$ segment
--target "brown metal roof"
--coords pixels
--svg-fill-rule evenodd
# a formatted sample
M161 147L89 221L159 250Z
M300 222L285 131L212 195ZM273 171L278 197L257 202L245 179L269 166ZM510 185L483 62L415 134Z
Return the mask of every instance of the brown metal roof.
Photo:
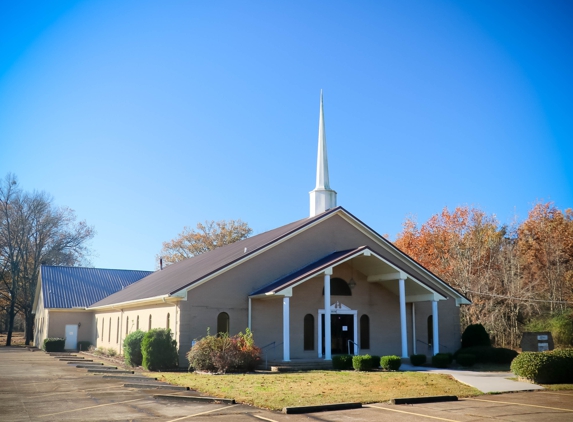
M89 307L97 307L145 299L166 295L173 294L201 280L235 262L242 259L325 216L337 212L342 207L336 207L314 217L306 218L260 234L179 262L168 266L161 271L157 271L124 289L93 304Z

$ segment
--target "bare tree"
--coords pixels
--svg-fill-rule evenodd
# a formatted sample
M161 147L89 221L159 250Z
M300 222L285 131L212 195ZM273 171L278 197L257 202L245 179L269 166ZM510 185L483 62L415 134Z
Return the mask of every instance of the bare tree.
M240 220L223 220L219 221L205 221L204 224L198 223L195 230L185 227L181 233L174 239L167 242L163 242L163 246L159 256L168 264L174 263L238 241L249 237L252 232L252 230L247 223Z
M42 192L22 192L14 175L8 174L0 184L0 270L5 269L0 275L3 287L0 291L0 295L8 293L10 304L8 314L9 321L7 345L11 343L15 312L20 312L25 319L26 331L26 344L29 344L33 336L33 301L41 265L78 265L89 251L85 243L94 236L94 230L84 222L76 223L75 213L67 208L58 208L53 205L50 197Z

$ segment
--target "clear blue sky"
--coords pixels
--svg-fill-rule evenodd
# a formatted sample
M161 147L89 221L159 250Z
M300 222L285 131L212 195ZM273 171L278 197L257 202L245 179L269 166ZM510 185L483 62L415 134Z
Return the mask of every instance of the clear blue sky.
M95 228L93 266L108 268L154 269L161 243L176 236L185 227L207 219L244 219L259 233L308 216L309 192L314 186L320 88L324 93L331 185L338 193L338 203L379 232L394 239L407 215L415 215L421 223L446 206L475 205L509 223L515 212L522 220L536 200L553 201L561 210L573 206L573 2L568 0L294 1L0 1L0 176L13 171L27 190L44 190L52 195L56 204L68 206Z

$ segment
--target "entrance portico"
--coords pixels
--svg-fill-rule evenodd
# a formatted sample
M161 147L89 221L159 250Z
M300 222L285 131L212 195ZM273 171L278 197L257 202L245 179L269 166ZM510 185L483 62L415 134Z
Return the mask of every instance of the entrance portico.
M282 298L282 337L283 359L288 362L293 354L300 357L302 350L293 350L293 337L302 334L302 316L298 317L296 326L290 326L293 320L291 308L293 300L305 301L310 304L303 309L304 314L312 316L316 341L315 355L326 360L332 360L332 354L346 353L357 354L363 350L359 333L359 319L361 315L374 318L373 309L384 315L382 328L378 317L376 330L383 330L387 337L392 337L399 331L398 353L403 357L409 357L408 342L408 334L407 305L419 302L433 302L432 309L436 323L433 330L434 340L434 354L439 351L439 327L437 313L437 302L448 299L431 286L418 280L413 276L394 265L366 246L350 250L335 252L291 274L273 282L250 295L251 300L278 298ZM347 272L350 267L352 272L350 279L356 287L352 297L332 299L331 280L338 279L344 270ZM308 294L301 293L304 297L297 297L297 293L303 284L308 283L317 284L319 280L323 291L322 306L311 308L318 298L310 298ZM371 304L372 299L368 293L359 293L368 291L368 285L377 287L375 291L386 298L387 304L376 309ZM374 341L374 346L365 349L376 355L381 346ZM412 334L415 326L415 312L411 313ZM412 340L412 349L416 344L415 336ZM315 286L314 295L318 293ZM297 315L301 312L299 305ZM337 316L333 321L333 315Z

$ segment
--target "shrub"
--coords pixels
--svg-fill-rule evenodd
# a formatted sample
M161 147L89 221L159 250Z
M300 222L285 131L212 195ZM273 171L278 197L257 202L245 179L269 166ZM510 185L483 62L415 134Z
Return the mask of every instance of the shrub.
M91 343L92 342L86 341L78 341L77 347L79 351L87 351L90 349Z
M137 330L127 335L123 342L123 350L125 363L130 366L134 367L142 365L143 358L141 350L141 344L145 334L142 330Z
M376 369L380 367L381 365L381 357L376 355L371 355L371 364L373 369Z
M172 339L170 329L153 329L145 333L142 341L141 350L143 358L142 365L145 369L153 371L157 370L173 368L178 366L178 353L176 341Z
M383 356L380 360L380 364L383 369L397 371L400 367L402 362L400 356L391 355L389 356Z
M372 369L372 360L370 355L366 354L367 355L361 355L353 356L352 361L353 368L358 371L368 371Z
M117 351L113 348L107 348L105 352L104 352L106 356L113 357L117 355Z
M447 353L449 354L438 353L432 357L432 366L436 367L437 368L447 368L451 362L451 354Z
M62 352L64 351L65 343L65 339L63 338L46 338L43 343L43 349L47 352Z
M420 366L426 363L427 358L426 355L422 354L412 354L414 355L410 355L410 361L413 366Z
M332 359L333 369L338 370L348 370L353 369L353 357L354 356L345 354L346 355L337 355L332 357Z
M467 326L462 335L462 348L472 347L477 346L491 346L491 341L489 335L485 329L482 324L472 324Z
M463 354L461 353L457 355L456 360L457 363L464 367L469 367L473 366L476 362L476 359L475 355L471 354Z
M511 349L503 348L494 348L493 357L493 362L501 364L509 364L518 356L518 352Z
M563 350L557 350L550 352L524 352L519 355L512 361L511 370L517 375L537 383L544 383L548 384L561 383L573 383L573 349L565 349Z
M231 372L240 372L253 371L260 357L261 349L254 345L252 333L248 328L244 334L240 333L232 337L225 335L214 336L208 335L195 343L195 344L187 354L187 358L190 364L188 368L197 370L222 373Z

